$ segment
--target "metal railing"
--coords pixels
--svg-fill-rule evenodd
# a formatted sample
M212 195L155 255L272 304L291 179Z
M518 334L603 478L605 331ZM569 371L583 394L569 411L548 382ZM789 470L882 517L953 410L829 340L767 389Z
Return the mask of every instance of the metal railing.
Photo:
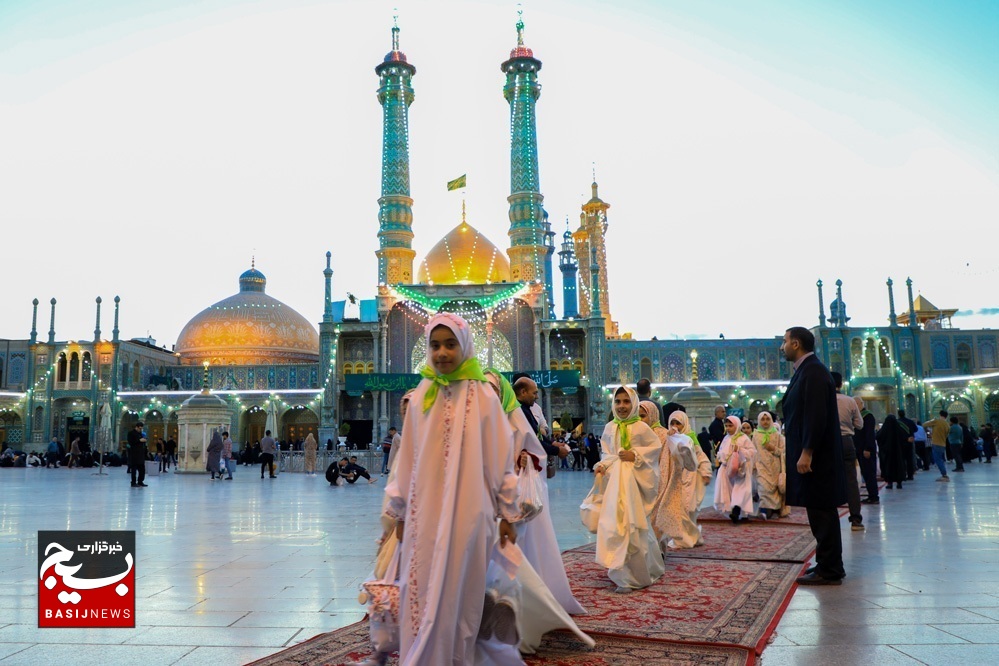
M383 457L380 447L376 449L362 450L358 451L354 450L347 451L341 447L339 450L328 451L324 449L317 451L316 473L324 474L328 466L333 462L345 456L357 456L359 464L367 469L374 476L381 472ZM305 451L280 451L278 457L279 472L300 473L305 473Z

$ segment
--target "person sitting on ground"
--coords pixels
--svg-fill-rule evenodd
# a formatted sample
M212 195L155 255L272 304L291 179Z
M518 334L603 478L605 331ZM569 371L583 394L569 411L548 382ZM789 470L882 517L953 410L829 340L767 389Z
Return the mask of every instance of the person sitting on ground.
M355 474L355 478L364 478L368 480L369 484L377 482L377 478L372 478L370 474L366 468L358 464L358 460L357 456L351 456L349 460L348 469L351 472Z
M28 467L39 467L41 464L41 460L36 453L32 452L28 454L27 463L26 463Z
M334 460L328 465L325 475L327 480L331 486L336 486L343 485L343 481L341 478L339 461Z
M349 468L350 463L349 458L345 456L337 462L337 473L339 474L339 478L351 484L355 483L358 477L356 473Z

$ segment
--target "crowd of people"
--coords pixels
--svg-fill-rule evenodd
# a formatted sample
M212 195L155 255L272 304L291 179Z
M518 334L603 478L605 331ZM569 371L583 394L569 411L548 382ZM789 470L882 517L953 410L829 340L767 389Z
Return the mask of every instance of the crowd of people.
M976 434L945 410L926 424L910 420L902 409L878 423L861 398L843 395L843 377L830 372L814 354L814 337L806 328L787 329L781 349L794 370L783 400L783 424L771 410L758 412L755 423L718 405L712 422L695 434L683 404L657 404L648 379L614 388L610 418L600 435L553 434L538 402L538 388L528 375L515 376L512 384L499 372L479 367L468 322L455 315L441 312L425 326L428 360L420 384L402 399L402 431L393 428L381 443L383 475L387 475L377 557L371 580L399 584L398 640L388 648L382 642L368 664L385 664L389 649L399 651L401 664L489 663L522 664L521 654L536 651L545 632L561 628L574 632L584 644L593 644L571 618L586 611L572 595L555 535L547 483L560 470L593 472L593 487L579 508L582 521L596 536L596 560L622 595L653 585L664 573L668 553L704 544L697 517L708 487L713 482L713 506L737 525L748 520L780 520L795 506L804 507L816 542L816 564L797 579L802 585L840 585L845 575L838 507L848 505L851 530L863 531L862 504L879 504L879 480L897 491L935 462L942 482L949 481L947 459L958 474L971 459L991 463L996 454L996 433L989 423ZM261 478L274 475L279 446L268 430L260 441L240 451L225 430L213 431L205 465L212 479L231 480L233 466L261 464ZM176 462L176 442L158 439L151 450L141 422L129 432L124 458L133 486L144 487L145 462L158 458L163 472ZM3 447L0 466L85 466L94 462L88 444L73 440L68 451L54 438L43 457ZM353 455L334 460L325 471L331 487L379 480ZM318 444L311 433L302 441L306 474L316 474Z

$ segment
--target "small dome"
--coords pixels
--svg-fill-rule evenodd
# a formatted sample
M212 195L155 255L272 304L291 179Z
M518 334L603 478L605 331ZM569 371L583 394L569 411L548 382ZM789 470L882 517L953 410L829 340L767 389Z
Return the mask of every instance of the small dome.
M293 309L265 293L266 277L254 267L244 272L239 278L240 292L216 303L202 311L188 322L179 336L176 349L183 364L199 364L205 360L213 364L232 364L241 365L314 363L319 361L319 338L315 328L307 319Z
M463 221L436 244L426 256L419 266L418 281L425 284L429 283L447 285L497 283L511 280L511 273L508 258L495 245L468 223Z
M266 278L262 273L254 268L251 268L240 275L239 282L241 292L246 291L255 291L264 292L266 284Z

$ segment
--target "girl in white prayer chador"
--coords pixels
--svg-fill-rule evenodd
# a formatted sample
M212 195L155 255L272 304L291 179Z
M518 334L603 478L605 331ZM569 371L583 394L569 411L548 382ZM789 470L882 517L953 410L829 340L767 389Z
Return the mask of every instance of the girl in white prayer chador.
M760 516L764 519L786 517L790 512L790 508L786 504L780 481L785 468L785 444L783 436L775 426L771 414L764 410L758 417L758 426L753 435L753 440L757 453L755 468L758 488Z
M661 577L665 570L660 547L649 518L658 490L658 463L662 445L659 439L639 417L639 402L637 393L632 389L621 385L614 393L614 419L606 425L601 438L602 459L594 468L595 474L607 474L597 528L596 561L607 568L609 577L618 586L617 591L623 593L648 586Z
M732 523L738 523L754 512L752 486L753 469L756 456L756 450L752 440L741 431L741 420L735 416L727 416L725 422L726 435L719 448L717 458L720 464L715 483L714 506L718 511L729 512Z
M495 545L515 541L516 534L510 523L517 518L513 435L506 415L488 384L475 356L470 328L465 320L450 313L439 313L425 327L429 366L420 371L424 378L413 393L401 437L403 445L394 464L395 478L387 485L388 513L399 522L397 532L401 541L400 585L400 663L404 665L439 666L496 663L476 649L486 594L487 570ZM517 655L512 663L522 663Z
M658 419L659 411L655 403L644 400L640 405L642 420L651 427L662 443L662 449L659 461L659 490L651 514L653 528L662 548L692 548L696 546L700 535L697 525L692 521L684 500L683 471L694 472L697 467L697 460L693 449L694 445L690 437L685 434L688 428L686 413L676 410L669 417L670 428L663 427Z

